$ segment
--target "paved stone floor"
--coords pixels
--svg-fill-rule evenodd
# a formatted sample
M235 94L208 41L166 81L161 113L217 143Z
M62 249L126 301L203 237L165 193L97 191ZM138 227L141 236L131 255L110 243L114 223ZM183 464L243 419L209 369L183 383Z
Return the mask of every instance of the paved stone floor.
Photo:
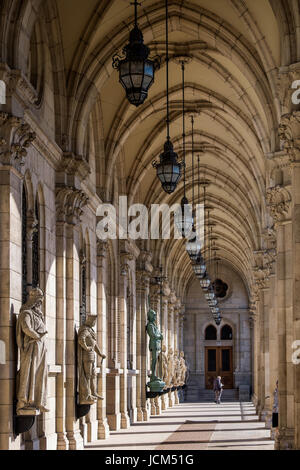
M270 438L270 431L266 429L264 423L259 422L252 403L227 402L220 405L205 403L184 403L162 412L162 416L152 416L149 422L136 423L126 430L113 431L107 441L100 440L87 445L85 449L92 450L225 450L273 450L275 444Z

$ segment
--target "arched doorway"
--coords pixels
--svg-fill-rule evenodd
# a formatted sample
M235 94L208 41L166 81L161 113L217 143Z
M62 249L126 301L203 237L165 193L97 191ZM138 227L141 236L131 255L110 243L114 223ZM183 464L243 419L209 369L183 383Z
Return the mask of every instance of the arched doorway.
M220 376L225 389L230 389L234 388L233 371L233 334L231 326L225 323L219 330L212 325L208 325L205 330L205 389L212 389L215 377Z

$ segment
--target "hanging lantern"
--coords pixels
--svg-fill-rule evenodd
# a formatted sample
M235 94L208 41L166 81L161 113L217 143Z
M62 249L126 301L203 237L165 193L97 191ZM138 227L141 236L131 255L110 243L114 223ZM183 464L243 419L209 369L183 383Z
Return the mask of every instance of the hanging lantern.
M207 277L202 278L204 279L200 279L200 286L201 286L203 290L208 290L210 285L210 281L211 282L209 278Z
M156 58L152 60L148 58L150 51L148 47L144 44L143 35L137 24L137 1L135 1L135 24L133 29L130 33L129 43L123 48L124 60L117 55L113 56L113 67L119 71L119 80L126 92L127 98L131 104L138 106L142 104L147 97L149 88L150 88L154 81L154 71L160 67L160 59Z
M212 300L216 299L215 298L215 294L211 288L211 285L209 290L205 295L205 297L207 301Z
M198 257L199 253L201 249L201 245L199 240L195 231L192 231L191 240L189 240L186 244L186 249L192 261L196 261Z
M220 314L220 310L219 307L213 307L212 306L211 311L213 315L218 314L218 315Z
M162 185L162 187L166 193L170 194L174 192L179 181L181 176L181 168L182 164L178 162L177 158L178 158L177 154L174 151L172 142L168 139L164 145L164 152L160 156L160 163L154 162L152 163L153 167L157 169L157 175Z
M218 302L217 299L210 299L212 300L208 300L208 304L210 307L214 307L217 306Z
M174 220L178 231L182 236L186 238L190 237L191 231L192 233L193 223L193 218L192 207L188 202L187 198L183 197L181 201L181 205L180 209L175 212L174 216Z
M223 317L217 317L219 318L215 319L215 322L218 327L221 323L222 319L222 318Z
M195 264L193 264L193 269L197 277L197 278L201 280L205 276L206 272L206 266L203 260L202 262Z

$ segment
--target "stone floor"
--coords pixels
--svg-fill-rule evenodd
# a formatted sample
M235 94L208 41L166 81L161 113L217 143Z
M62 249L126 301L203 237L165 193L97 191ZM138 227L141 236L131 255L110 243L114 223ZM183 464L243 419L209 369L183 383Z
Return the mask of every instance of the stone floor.
M270 431L266 429L264 423L259 422L252 403L228 402L218 405L211 403L183 403L167 410L160 416L153 416L149 422L133 424L128 430L113 431L108 439L87 444L86 450L223 450L273 450L275 444L270 438Z

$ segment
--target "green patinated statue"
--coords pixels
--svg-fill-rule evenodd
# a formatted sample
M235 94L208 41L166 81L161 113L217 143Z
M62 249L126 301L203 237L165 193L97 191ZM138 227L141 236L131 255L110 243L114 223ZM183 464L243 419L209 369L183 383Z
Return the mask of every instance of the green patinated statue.
M147 316L148 318L146 329L150 339L149 344L149 349L151 353L151 376L150 381L148 385L151 391L156 391L158 392L163 390L165 384L158 376L157 378L156 372L158 357L161 351L161 343L163 336L156 325L156 317L157 315L155 311L149 308Z

